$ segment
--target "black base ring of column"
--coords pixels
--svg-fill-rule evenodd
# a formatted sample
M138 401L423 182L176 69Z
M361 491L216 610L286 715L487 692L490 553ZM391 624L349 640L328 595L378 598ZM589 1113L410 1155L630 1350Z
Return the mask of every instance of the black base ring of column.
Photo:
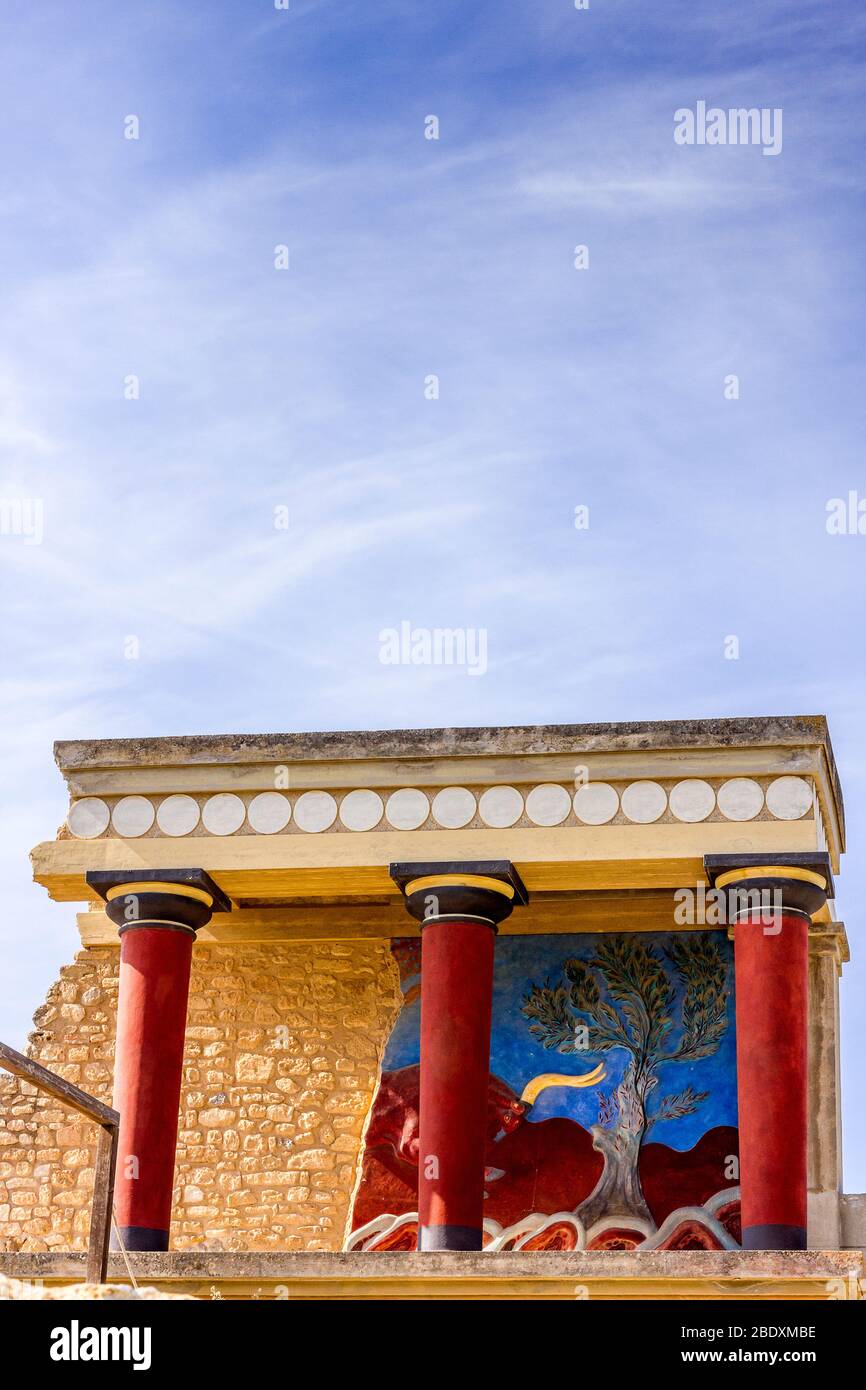
M742 1235L742 1248L757 1250L803 1250L807 1249L805 1228L799 1226L778 1224L765 1224L744 1228Z
M124 1226L119 1229L125 1251L138 1251L167 1252L169 1247L169 1231L141 1226ZM113 1229L110 1244L111 1250L120 1250L121 1246Z
M118 927L118 936L122 936L131 931L149 929L183 933L196 938L196 929L180 922L148 919L143 920L135 920Z
M424 917L418 921L421 932L426 926L445 921L452 921L483 924L491 928L494 934L498 936L498 927L495 921L487 917L475 914L459 913L442 913Z
M480 1251L483 1247L482 1232L479 1228L455 1225L438 1225L434 1226L419 1226L418 1237L418 1251Z
M765 909L761 907L744 908L738 912L731 912L729 903L725 902L726 913L725 922L728 926L745 925L750 924L764 926L771 925L762 918L756 924L752 920L755 914L763 914ZM808 926L812 926L812 918L808 913L797 908L783 906L777 910L773 908L767 909L773 914L802 919ZM727 889L722 891L727 893Z

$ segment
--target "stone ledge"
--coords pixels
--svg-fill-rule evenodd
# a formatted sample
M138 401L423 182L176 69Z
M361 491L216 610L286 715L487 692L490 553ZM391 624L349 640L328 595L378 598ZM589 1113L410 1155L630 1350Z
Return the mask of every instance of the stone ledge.
M866 1268L861 1251L758 1252L754 1251L646 1252L434 1253L373 1253L187 1252L131 1255L129 1260L137 1281L200 1298L247 1299L526 1299L748 1300L763 1299L804 1300L853 1299L866 1297ZM85 1254L5 1254L0 1254L0 1270L14 1278L52 1285L81 1282ZM122 1256L111 1255L108 1276L111 1283L128 1283Z
M62 771L100 767L132 767L144 764L176 765L191 762L229 763L261 758L274 761L289 759L394 758L481 754L570 752L617 748L633 750L781 745L822 745L835 773L826 718L822 715L723 718L550 725L497 726L281 733L66 740L54 743L55 760Z

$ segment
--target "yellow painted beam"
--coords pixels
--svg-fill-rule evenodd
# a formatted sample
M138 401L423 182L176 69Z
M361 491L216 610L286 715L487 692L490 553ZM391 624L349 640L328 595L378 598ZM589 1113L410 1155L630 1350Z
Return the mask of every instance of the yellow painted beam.
M294 897L374 896L393 892L388 867L391 862L511 859L531 893L680 887L705 881L702 864L704 854L806 851L816 849L816 826L814 820L782 821L767 819L744 823L725 822L565 827L305 834L212 836L76 839L42 842L31 854L35 879L58 901L88 901L94 897L84 881L87 870L201 867L209 872L232 900L270 900Z

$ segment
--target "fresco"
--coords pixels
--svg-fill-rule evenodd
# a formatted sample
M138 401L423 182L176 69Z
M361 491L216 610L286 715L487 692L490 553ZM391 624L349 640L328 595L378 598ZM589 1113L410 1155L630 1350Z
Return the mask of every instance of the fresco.
M735 1249L740 1239L732 944L723 931L499 937L496 944L484 1216L486 1249ZM420 939L394 940L405 1000L386 1047L380 1081L367 1128L361 1173L352 1211L350 1249L412 1249L416 1247L420 1004Z

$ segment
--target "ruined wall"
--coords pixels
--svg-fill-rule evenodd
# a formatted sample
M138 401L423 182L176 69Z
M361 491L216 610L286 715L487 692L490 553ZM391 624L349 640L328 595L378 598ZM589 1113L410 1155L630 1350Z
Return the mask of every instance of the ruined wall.
M401 998L397 970L387 942L340 942L195 947L186 1042L172 1231L174 1249L279 1250L340 1250L356 1176L361 1136L376 1084L381 1053ZM0 1071L0 1250L85 1249L89 1227L96 1131L85 1119ZM61 973L35 1017L29 1055L104 1101L111 1099L119 951L108 947L81 951Z

